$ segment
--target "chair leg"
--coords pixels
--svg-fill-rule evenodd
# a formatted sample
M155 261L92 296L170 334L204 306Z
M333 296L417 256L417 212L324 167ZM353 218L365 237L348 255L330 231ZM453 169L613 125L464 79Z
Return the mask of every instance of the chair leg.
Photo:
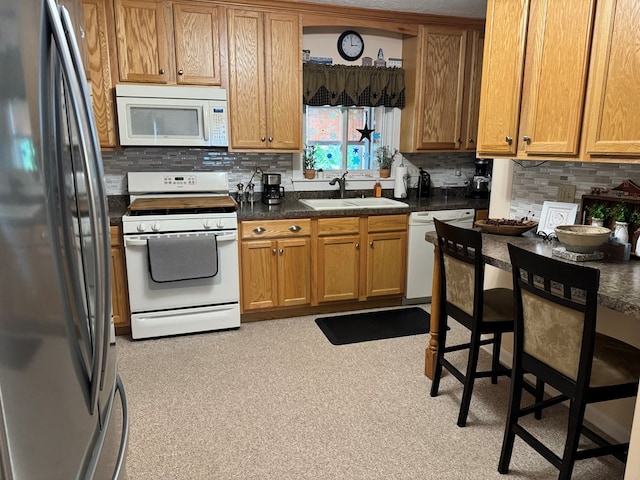
M568 432L562 459L558 480L570 480L576 459L581 431L586 405L581 399L577 399L570 402L570 406L568 426Z
M535 403L539 403L543 401L544 397L544 382L538 378L536 378L536 388ZM542 417L542 408L535 409L534 416L536 420L540 420Z
M472 332L465 378L464 387L459 415L457 423L459 427L465 427L471 401L474 384L476 376L477 367L479 352L480 334Z
M440 318L439 325L438 348L436 356L436 362L434 370L434 374L431 385L430 396L435 397L438 395L439 385L442 373L442 364L441 360L444 355L444 350L446 343L446 338L447 324L446 317Z
M511 380L510 398L502 447L498 468L498 472L502 474L508 473L509 467L514 445L515 437L514 425L518 422L518 415L520 407L524 380L522 371L514 363L512 371Z
M492 370L494 373L491 377L491 384L497 384L498 380L498 369L500 365L500 361L499 363L501 345L502 333L494 333L493 353L492 364Z

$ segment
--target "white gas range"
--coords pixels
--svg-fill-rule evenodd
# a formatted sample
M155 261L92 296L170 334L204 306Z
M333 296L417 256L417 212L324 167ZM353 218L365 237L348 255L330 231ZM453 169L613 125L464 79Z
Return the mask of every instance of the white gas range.
M131 317L132 338L137 339L240 327L238 246L237 233L237 204L229 194L227 174L222 172L129 172L128 185L131 201L126 214L122 217Z

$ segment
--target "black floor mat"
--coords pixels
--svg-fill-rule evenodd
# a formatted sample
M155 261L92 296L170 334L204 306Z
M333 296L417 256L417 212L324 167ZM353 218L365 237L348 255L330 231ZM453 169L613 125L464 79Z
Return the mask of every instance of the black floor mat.
M330 342L334 345L340 345L412 335L428 333L430 325L430 315L418 306L409 308L404 308L318 318L315 321Z

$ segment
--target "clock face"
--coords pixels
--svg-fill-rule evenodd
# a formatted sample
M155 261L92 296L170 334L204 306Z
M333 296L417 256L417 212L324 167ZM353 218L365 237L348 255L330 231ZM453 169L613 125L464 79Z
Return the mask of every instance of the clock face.
M338 51L342 58L349 61L355 61L364 53L364 42L361 36L355 31L350 30L342 33L339 38L337 44Z

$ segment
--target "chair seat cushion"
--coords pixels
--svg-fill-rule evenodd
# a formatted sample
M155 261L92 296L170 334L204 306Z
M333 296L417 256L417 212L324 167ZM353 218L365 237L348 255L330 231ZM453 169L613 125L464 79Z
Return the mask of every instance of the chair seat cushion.
M483 321L487 322L512 321L514 314L514 295L513 290L506 288L492 288L484 291Z
M590 382L590 387L597 387L628 383L637 383L640 377L640 350L628 344L614 338L598 333L595 340L594 357Z

